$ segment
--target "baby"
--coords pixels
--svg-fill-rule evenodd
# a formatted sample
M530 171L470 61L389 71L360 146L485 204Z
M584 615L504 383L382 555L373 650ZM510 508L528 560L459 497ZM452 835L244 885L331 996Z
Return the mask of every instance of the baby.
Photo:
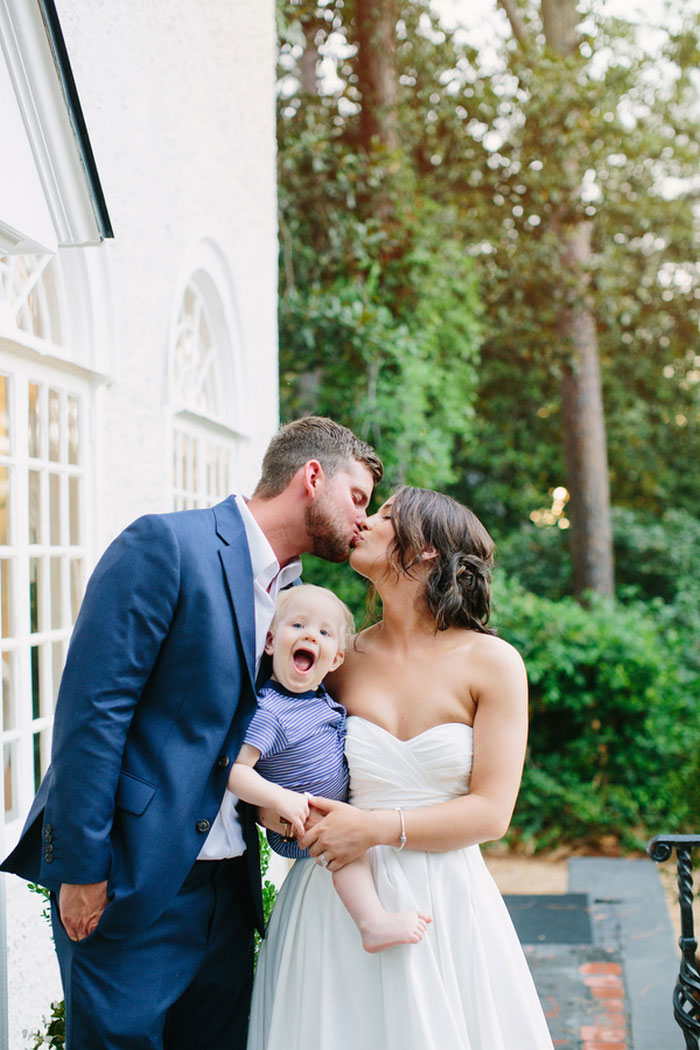
M343 663L345 643L354 632L353 618L346 606L330 590L310 585L302 585L285 590L279 597L264 650L272 656L273 673L259 697L259 704L229 778L229 789L247 803L273 808L301 837L309 811L308 794L344 799L347 792L348 776L344 757L345 709L329 696L322 684L324 677ZM361 933L363 947L369 952L377 952L394 945L421 941L431 917L421 911L387 912L380 903L371 873L368 853L333 874L335 889ZM281 838L269 835L274 849ZM297 848L296 856L307 856Z

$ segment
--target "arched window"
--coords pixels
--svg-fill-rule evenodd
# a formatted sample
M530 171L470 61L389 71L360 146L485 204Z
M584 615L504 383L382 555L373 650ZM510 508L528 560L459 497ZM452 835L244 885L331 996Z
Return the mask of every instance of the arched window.
M61 346L63 342L56 284L57 276L52 256L19 255L0 259L0 316L3 328L10 333L14 330L35 337L49 344Z
M69 283L85 273L79 250L71 249L72 258L65 261L59 256L17 256L0 259L0 656L1 678L0 732L3 752L5 847L11 847L48 763L53 712L67 645L82 595L91 528L92 486L87 423L94 389L86 368L95 361L95 342L75 341L73 337L91 323L89 283ZM82 305L74 315L73 298Z
M171 331L169 363L170 402L173 410L173 505L176 510L212 505L227 496L239 483L241 450L245 442L243 383L238 323L228 270L224 257L213 243L209 240L200 243L192 254L189 272L182 286Z

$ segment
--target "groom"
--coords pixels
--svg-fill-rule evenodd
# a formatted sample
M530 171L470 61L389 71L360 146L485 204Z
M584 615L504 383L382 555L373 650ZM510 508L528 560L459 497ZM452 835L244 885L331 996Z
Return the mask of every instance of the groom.
M280 429L264 457L261 479L250 501L233 495L212 509L144 516L126 529L110 546L92 574L72 637L56 707L51 764L29 814L21 840L1 867L52 889L52 922L66 1000L67 1050L244 1050L252 973L253 926L262 927L256 828L251 813L226 791L229 763L236 757L255 704L255 678L278 591L301 574L300 553L311 552L331 561L344 561L355 541L383 466L372 449L329 418L305 417Z

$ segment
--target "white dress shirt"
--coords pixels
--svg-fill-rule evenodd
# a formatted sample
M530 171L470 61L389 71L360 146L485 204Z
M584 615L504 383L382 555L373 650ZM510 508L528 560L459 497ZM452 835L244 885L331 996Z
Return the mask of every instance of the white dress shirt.
M302 567L300 558L295 558L281 569L269 542L247 506L246 498L236 494L235 500L244 525L249 551L253 576L255 623L255 670L257 675L264 650L267 634L272 620L276 598L280 589L290 584L301 575ZM239 798L227 789L219 810L197 859L202 860L220 859L240 856L245 850L246 846L236 808ZM234 760L238 756L229 756Z

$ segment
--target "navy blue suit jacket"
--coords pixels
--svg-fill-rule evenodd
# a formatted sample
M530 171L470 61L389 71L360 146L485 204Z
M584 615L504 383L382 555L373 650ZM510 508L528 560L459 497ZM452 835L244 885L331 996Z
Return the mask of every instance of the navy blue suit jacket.
M244 527L233 496L211 509L145 516L128 527L107 549L90 579L71 640L56 706L51 763L30 811L19 844L1 867L55 890L63 883L94 883L107 879L110 900L99 927L107 937L121 937L154 921L178 891L198 855L224 795L230 764L236 757L255 705L255 621L252 571ZM251 887L258 928L262 926L257 840L252 814L243 806Z

